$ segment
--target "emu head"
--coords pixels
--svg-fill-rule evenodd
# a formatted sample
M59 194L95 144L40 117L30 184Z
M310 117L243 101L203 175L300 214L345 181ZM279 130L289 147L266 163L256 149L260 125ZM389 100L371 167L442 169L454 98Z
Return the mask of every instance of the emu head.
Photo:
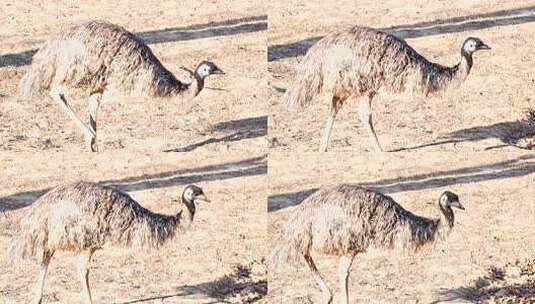
M465 40L465 41L462 46L461 52L464 54L471 56L473 53L479 50L490 50L491 48L480 39L475 37L470 37Z
M183 190L182 197L182 202L186 205L194 205L195 201L201 201L210 202L210 201L206 196L201 188L195 185L189 185Z
M211 202L206 196L201 188L197 186L193 185L188 185L183 191L181 199L182 202L187 209L188 216L189 222L193 221L194 216L196 208L195 203L196 201L200 201ZM183 216L184 207L176 214L176 218L181 219Z
M460 203L458 195L457 196L454 192L446 191L440 196L439 201L439 206L441 211L445 217L447 221L450 228L452 228L454 223L454 216L453 211L451 207L454 207L463 210L465 209L461 203Z
M200 78L203 79L210 75L220 74L224 74L224 72L212 62L210 61L205 60L200 62L195 70L195 74Z

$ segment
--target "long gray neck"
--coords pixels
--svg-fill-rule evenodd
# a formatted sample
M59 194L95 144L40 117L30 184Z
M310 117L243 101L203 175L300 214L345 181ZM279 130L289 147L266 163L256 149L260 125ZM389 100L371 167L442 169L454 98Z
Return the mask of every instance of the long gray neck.
M197 96L204 87L204 77L203 77L199 75L197 70L195 70L195 71L193 74L194 79L191 85L191 87L192 93L194 97Z
M187 96L191 98L196 97L204 87L204 77L199 75L197 69L193 72L187 68L186 70L190 72L192 78L193 78L191 83L182 83L178 81L176 82L179 84L174 86L172 95L180 95Z
M460 62L454 66L448 69L448 71L444 73L437 74L437 78L436 81L432 87L428 87L429 92L434 92L444 90L457 88L465 81L469 74L472 67L473 62L471 54L469 54L462 50Z
M473 60L472 55L471 53L467 53L464 49L461 49L461 58L459 64L456 66L458 67L457 74L456 76L460 78L461 80L465 80L466 78L469 74L473 65Z
M442 237L442 238L448 236L451 231L454 225L454 214L452 209L448 206L443 206L439 201L439 207L441 212L441 216L437 229L438 234Z
M182 194L182 199L181 197L183 209L178 212L176 216L177 220L178 221L180 225L184 222L188 225L192 222L193 222L195 214L196 208L194 203L188 200Z
M428 69L425 65L424 70L423 84L421 87L425 95L437 93L456 88L460 86L465 81L471 70L473 62L471 54L466 53L464 50L461 50L461 58L459 63L449 68L445 68L441 65L431 64L439 67Z

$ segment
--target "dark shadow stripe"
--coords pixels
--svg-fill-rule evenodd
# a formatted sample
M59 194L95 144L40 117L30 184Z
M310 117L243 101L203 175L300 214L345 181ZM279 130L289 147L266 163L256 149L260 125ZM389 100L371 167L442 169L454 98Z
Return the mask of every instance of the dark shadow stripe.
M448 170L391 179L384 179L372 182L364 183L357 183L358 185L378 191L385 194L430 189L461 184L476 183L491 180L503 179L527 175L535 173L535 155L523 156L510 160L487 165L473 166L458 169ZM268 212L272 212L300 204L304 199L319 189L312 188L299 191L272 195L268 196Z
M502 10L493 12L441 19L410 24L393 26L379 29L387 32L401 38L413 38L459 32L471 31L502 26L516 25L535 21L535 6L529 6L507 10ZM282 59L304 55L309 48L324 36L317 36L290 43L273 45L268 46L268 61L274 61ZM498 17L514 16L520 14L527 14L529 15L504 18ZM473 20L482 18L493 18L485 20Z
M230 19L217 22L211 22L180 27L169 28L135 33L144 39L147 44L154 44L178 41L183 41L206 38L221 36L235 35L263 31L267 30L267 15L260 15L241 18ZM19 53L5 54L0 56L0 67L9 66L23 66L31 63L31 59L38 49L31 49Z
M217 123L209 131L216 132L234 132L219 138L211 137L205 140L182 147L164 150L163 152L187 152L192 151L202 146L210 144L223 142L227 143L247 139L262 137L267 135L267 116L255 117L228 121Z
M118 179L99 181L102 184L113 186L125 192L134 191L142 191L148 189L155 189L208 181L222 180L241 177L263 175L267 175L267 165L266 156L261 156L238 161L218 164L187 169L183 169L152 174L148 174ZM16 193L0 198L0 211L7 211L19 209L31 205L38 198L50 190L50 188L36 190L24 191Z

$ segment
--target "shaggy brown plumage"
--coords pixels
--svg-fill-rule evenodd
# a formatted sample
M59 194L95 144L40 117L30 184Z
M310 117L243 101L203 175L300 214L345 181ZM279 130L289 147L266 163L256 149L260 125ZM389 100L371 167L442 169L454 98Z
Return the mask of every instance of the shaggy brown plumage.
M456 87L466 79L473 65L472 53L480 49L490 49L477 38L468 38L461 49L461 58L459 63L452 67L446 67L429 61L419 54L403 40L389 34L366 27L355 26L347 30L332 33L324 37L308 50L306 55L297 67L295 79L284 95L281 101L291 108L307 106L319 92L328 92L332 101L332 119L346 100L352 98L363 98L369 100L361 102L369 105L363 105L363 123L370 132L372 137L376 137L371 122L370 106L371 100L381 89L394 93L403 92L418 92L426 95L439 92L452 87ZM326 150L327 143L323 141L328 140L328 134L324 136L320 150ZM377 140L376 145L379 150L382 150Z
M199 77L193 77L193 83L182 83L169 71L165 68L141 38L121 27L104 21L91 20L78 22L69 25L48 40L33 57L31 67L20 83L20 95L25 96L42 93L55 84L69 89L82 90L88 94L110 90L138 96L167 97L188 93L196 96L202 88L204 79Z
M315 266L311 256L312 252L345 257L341 280L347 280L348 271L354 256L370 249L388 250L393 249L416 250L427 244L431 244L436 240L447 236L454 224L454 216L451 206L462 208L456 195L450 192L444 192L439 201L439 205L442 215L440 219L431 219L415 215L398 204L390 197L377 192L349 184L342 184L322 188L307 198L293 211L280 236L274 243L271 258L271 265L274 269L290 261L294 261L302 256L312 269L320 287L324 291L325 301L330 302L332 297Z
M26 259L37 258L42 268L37 304L40 300L47 266L55 251L69 251L86 258L80 267L87 271L87 265L93 252L107 245L145 249L157 249L165 242L171 239L179 232L188 227L193 220L195 212L195 199L205 199L202 189L193 185L186 187L182 196L183 209L175 215L164 215L152 212L144 208L127 194L116 189L88 182L79 182L56 187L38 199L21 222L20 232L15 236L8 251L8 260L11 264ZM86 277L86 282L81 282L87 286L86 294L90 294ZM85 298L90 303L90 295Z
M38 199L21 222L21 233L15 237L9 256L12 262L22 259L42 256L42 251L55 250L73 251L77 252L90 249L98 249L107 244L126 247L155 248L174 235L176 230L181 227L184 222L182 211L175 216L161 215L144 208L124 192L108 187L86 182L79 182L74 184L63 185L55 188Z
M19 95L28 97L48 92L52 98L77 125L85 135L87 144L92 151L96 151L96 116L103 92L107 91L124 95L156 97L171 97L175 96L196 97L203 88L205 78L210 75L223 73L214 63L207 61L200 62L195 71L189 71L191 81L187 83L181 82L169 71L165 68L141 38L119 26L107 22L91 20L71 24L49 39L33 57L31 66L19 84ZM89 96L90 126L86 125L72 110L68 104L64 94L70 91Z

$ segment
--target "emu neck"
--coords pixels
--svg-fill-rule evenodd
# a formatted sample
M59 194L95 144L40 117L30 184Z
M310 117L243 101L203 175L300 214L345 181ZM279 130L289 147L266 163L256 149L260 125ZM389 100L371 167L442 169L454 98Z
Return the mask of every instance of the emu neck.
M191 75L193 79L192 79L191 83L182 83L178 82L179 84L180 85L176 85L173 91L172 95L177 96L187 96L188 98L192 98L197 96L204 87L204 78L199 75L198 75L197 71L193 72L190 71Z
M193 221L195 213L196 208L194 203L188 200L183 196L182 197L182 204L186 207L177 214L177 218L180 217L179 221L183 222L186 222L188 225Z
M446 73L439 74L436 82L436 86L428 90L431 92L449 89L453 89L458 87L465 81L469 74L473 63L472 59L472 55L467 53L462 49L460 62L456 65L448 69Z
M473 65L473 63L472 54L468 53L462 49L461 52L461 57L460 61L458 65L457 75L456 76L462 80L465 80L466 78L469 74Z
M438 233L443 237L447 236L451 231L454 225L454 215L453 211L450 206L446 207L443 206L439 203L441 217L440 220L438 227Z
M190 88L194 97L197 96L204 87L204 79L203 77L199 75L197 71L195 71L193 75L194 77L194 79L192 83Z

